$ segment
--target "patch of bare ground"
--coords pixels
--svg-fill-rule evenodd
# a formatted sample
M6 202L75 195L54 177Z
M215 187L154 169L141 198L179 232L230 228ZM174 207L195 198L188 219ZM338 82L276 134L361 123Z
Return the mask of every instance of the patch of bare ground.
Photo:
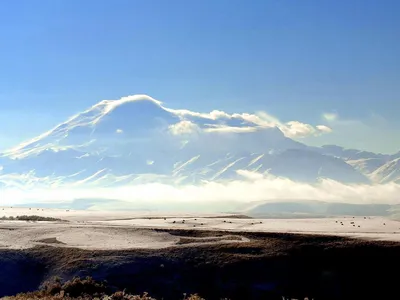
M231 234L231 232L225 231L204 230L183 229L164 229L154 228L156 229L151 229L157 232L161 232L168 233L174 236L185 237L201 238L216 237L220 237L222 236Z
M64 244L64 245L66 244L58 240L57 239L56 237L52 237L50 238L43 239L36 241L38 242L48 244Z

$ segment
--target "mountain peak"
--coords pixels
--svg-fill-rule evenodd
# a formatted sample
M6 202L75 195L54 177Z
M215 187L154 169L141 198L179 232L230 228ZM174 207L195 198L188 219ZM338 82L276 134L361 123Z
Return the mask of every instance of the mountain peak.
M37 155L47 149L54 149L61 146L71 148L77 148L94 140L93 134L96 132L106 132L119 133L123 132L125 128L138 128L155 119L169 119L175 121L179 119L177 117L173 118L169 112L162 106L162 102L155 99L147 95L138 94L124 97L117 100L103 100L84 111L74 115L64 122L58 125L52 129L30 140L24 142L11 149L6 150L2 155L11 158L22 158L33 155ZM75 137L82 137L81 141L77 143Z
M207 113L164 107L161 102L147 95L139 94L125 97L115 100L104 100L75 115L52 129L2 154L4 180L11 180L15 174L22 174L24 182L45 182L50 184L69 183L76 185L90 184L103 185L142 182L143 176L154 175L166 182L181 183L236 179L240 170L264 173L296 180L313 182L318 178L329 178L340 181L366 183L365 177L342 159L335 159L330 156L343 157L361 156L360 151L348 150L332 145L315 149L292 139L292 135L297 129L290 126L298 126L296 122L283 123L263 112L253 114L245 113L228 113L216 110Z
M146 101L153 103L161 107L162 106L162 102L144 94L135 94L137 95L132 95L120 98L121 99L115 100L103 100L96 104L90 109L87 111L94 110L98 110L98 109L102 110L105 114L122 105L133 102Z

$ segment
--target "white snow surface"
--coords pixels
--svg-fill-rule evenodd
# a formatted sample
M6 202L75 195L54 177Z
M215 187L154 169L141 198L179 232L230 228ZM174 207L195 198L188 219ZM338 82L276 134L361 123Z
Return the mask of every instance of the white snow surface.
M196 214L137 212L120 212L78 211L54 209L5 207L0 207L0 215L8 217L12 216L31 215L59 218L69 222L56 221L52 222L45 221L33 222L4 220L0 221L0 249L20 249L33 247L39 245L46 245L58 247L69 247L87 249L126 249L149 248L156 249L168 247L185 247L178 244L180 238L167 232L158 232L153 229L179 229L225 231L230 238L219 237L214 240L207 238L196 238L197 243L223 243L248 242L248 239L240 235L241 232L265 232L311 234L344 236L354 238L395 241L400 241L400 222L379 217L360 217L346 216L334 218L304 219L246 219L227 214ZM231 239L233 235L237 239Z

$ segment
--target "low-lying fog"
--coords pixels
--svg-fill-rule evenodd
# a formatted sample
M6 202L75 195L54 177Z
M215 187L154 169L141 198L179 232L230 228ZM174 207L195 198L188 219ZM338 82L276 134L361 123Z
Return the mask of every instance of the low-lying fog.
M158 183L151 183L119 187L95 187L79 188L68 186L53 188L22 190L4 188L1 192L1 205L30 206L79 209L104 210L137 210L225 212L242 212L262 217L270 215L288 217L292 214L297 217L310 215L317 216L345 214L355 215L395 215L399 203L400 185L394 183L370 185L365 184L344 184L331 180L324 179L315 184L295 182L285 178L272 178L255 172L241 171L243 180L208 182L198 185L187 185L175 186Z

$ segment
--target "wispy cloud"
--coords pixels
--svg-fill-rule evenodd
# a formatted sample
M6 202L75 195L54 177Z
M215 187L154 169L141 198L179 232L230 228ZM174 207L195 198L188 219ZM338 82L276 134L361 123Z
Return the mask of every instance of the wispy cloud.
M237 133L254 132L260 129L278 127L287 137L300 139L310 136L318 136L324 134L331 133L332 129L325 125L319 125L315 126L298 121L281 122L278 118L263 111L259 111L253 114L249 113L236 113L230 114L222 111L216 110L206 113L195 112L187 110L176 110L165 108L166 110L179 116L184 120L176 124L178 130L175 130L175 125L169 127L174 130L175 134L195 132L199 130L190 130L194 128L195 121L188 121L185 119L192 117L197 117L196 121L200 123L200 118L205 120L202 124L198 124L197 129L201 128L206 132L233 133ZM235 120L243 122L240 126L232 126L225 124L230 120ZM219 124L207 124L207 120L219 121Z
M314 127L312 125L306 124L296 121L290 121L292 122L287 122L284 127L283 126L281 130L285 133L286 136L293 138L303 138L311 136L318 136L322 134L331 133L332 129L324 125L318 125Z
M323 125L317 125L316 128L321 132L327 133L331 133L333 131L330 127Z
M210 127L203 130L206 132L211 132L230 133L245 133L258 131L256 130L259 128L255 127L246 126L242 127L238 127L222 125L217 125L209 124L206 126Z
M322 113L322 118L327 121L333 121L337 120L339 116L338 115L337 113L324 113L323 115Z

